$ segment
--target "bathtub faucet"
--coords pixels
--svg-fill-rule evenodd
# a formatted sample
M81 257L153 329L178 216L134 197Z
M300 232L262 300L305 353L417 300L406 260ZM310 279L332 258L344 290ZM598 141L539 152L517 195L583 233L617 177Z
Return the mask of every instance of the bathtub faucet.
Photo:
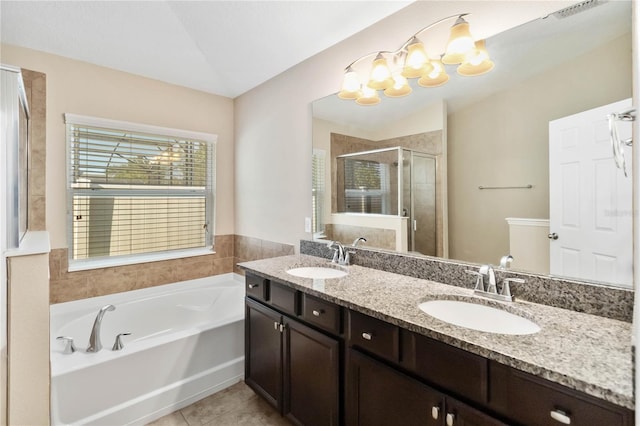
M86 352L97 352L101 350L102 346L100 338L100 333L101 325L104 314L108 311L113 311L116 309L114 305L109 304L102 307L99 311L96 317L93 325L91 334L89 340L89 345Z

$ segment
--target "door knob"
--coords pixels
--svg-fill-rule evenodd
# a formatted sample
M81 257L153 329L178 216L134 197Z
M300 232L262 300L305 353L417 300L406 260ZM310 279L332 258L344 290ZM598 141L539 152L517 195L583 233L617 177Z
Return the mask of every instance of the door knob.
M558 238L558 234L554 232L555 233L552 233L548 234L548 238L552 240L557 240Z

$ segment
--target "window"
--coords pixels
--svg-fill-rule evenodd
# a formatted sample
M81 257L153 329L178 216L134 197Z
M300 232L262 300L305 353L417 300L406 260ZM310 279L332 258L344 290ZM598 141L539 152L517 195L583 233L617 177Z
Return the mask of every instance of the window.
M313 149L312 158L312 231L316 236L324 236L325 226L323 217L324 211L325 183L325 159L326 155L324 150Z
M177 130L66 114L68 154L68 204L70 265L71 269L83 269L83 265L97 266L132 263L189 255L185 250L194 251L213 248L215 135Z
M366 213L389 214L389 174L388 165L376 161L346 158L343 160L344 166L344 176L345 208L346 212L359 213Z

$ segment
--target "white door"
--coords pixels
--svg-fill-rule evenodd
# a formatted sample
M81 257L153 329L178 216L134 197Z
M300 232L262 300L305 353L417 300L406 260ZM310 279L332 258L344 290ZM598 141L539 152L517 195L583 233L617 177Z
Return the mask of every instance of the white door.
M632 202L631 147L625 148L628 178L615 165L609 133L607 114L631 108L631 98L553 121L549 123L550 213L550 273L554 275L632 286ZM631 126L627 123L617 123L621 139L631 138Z

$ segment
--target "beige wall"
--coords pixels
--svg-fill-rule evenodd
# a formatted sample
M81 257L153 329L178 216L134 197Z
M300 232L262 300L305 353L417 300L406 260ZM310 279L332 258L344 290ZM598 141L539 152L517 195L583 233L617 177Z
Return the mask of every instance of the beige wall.
M511 89L494 95L448 116L449 194L449 238L451 258L481 263L496 262L509 251L508 228L505 217L534 218L549 218L548 141L548 125L549 121L623 99L631 97L631 37L625 36L550 71L541 74ZM502 190L479 190L478 186L506 186L532 184L534 189Z
M311 238L310 234L304 232L304 217L311 217L311 101L336 92L340 87L344 67L355 59L371 51L395 49L414 32L437 19L465 11L473 14L473 36L484 38L542 16L573 3L568 1L522 1L516 2L486 1L422 1L416 2L381 22L326 50L241 96L235 99L236 199L235 219L236 233L297 245L300 238Z
M47 120L46 124L47 148L46 175L46 221L53 249L68 247L66 231L66 159L65 129L63 113L71 113L173 128L218 134L216 179L217 183L216 224L216 234L232 234L234 230L233 160L234 156L233 100L86 63L32 50L2 44L1 49L2 63L45 73L47 82Z
M8 258L8 383L8 425L49 425L49 309L49 282L48 271L49 255L45 249L44 253L20 255Z

